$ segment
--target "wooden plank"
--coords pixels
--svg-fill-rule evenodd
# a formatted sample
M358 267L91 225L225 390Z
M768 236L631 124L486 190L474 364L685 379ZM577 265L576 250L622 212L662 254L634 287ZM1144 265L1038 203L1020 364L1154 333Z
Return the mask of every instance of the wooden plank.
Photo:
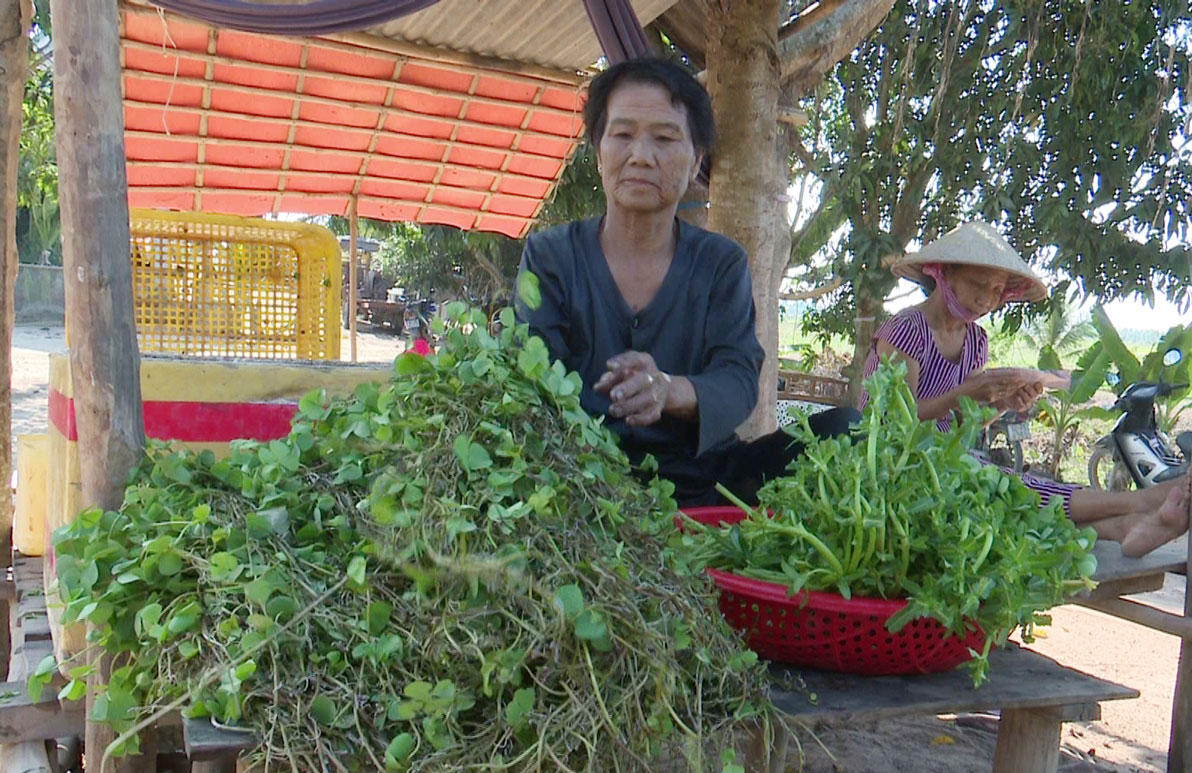
M71 701L60 704L55 695L66 682L56 679L45 689L37 702L30 698L25 681L13 681L0 683L0 744L13 744L82 735L85 723L83 701Z
M1105 599L1101 600L1081 600L1078 604L1161 632L1185 638L1192 638L1192 618L1170 613L1142 603L1126 599Z
M1184 771L1192 767L1192 637L1185 635L1181 642L1173 704L1168 757L1168 771ZM1185 619L1192 618L1192 599L1189 595L1188 579L1185 583L1184 613ZM1185 560L1186 578L1192 578L1192 542L1189 542ZM1189 502L1189 511L1192 516L1192 502Z
M183 718L183 737L186 754L193 761L218 760L236 756L241 752L251 749L257 743L253 733L220 729L213 726L209 719L197 719Z
M1020 709L1004 711L1000 720L993 767L993 773L1055 773L1058 767L1058 757L1062 723L1059 709Z
M1139 558L1123 557L1118 543L1109 541L1098 541L1093 552L1098 562L1098 570L1093 578L1099 582L1121 580L1147 575L1161 575L1167 572L1183 573L1186 569L1188 557L1188 545L1187 534Z
M1092 601L1115 599L1125 596L1154 591L1162 589L1165 581L1165 573L1154 573L1124 579L1103 581L1092 591L1085 591L1077 595L1073 603L1079 603L1087 600Z
M968 671L958 670L935 674L908 676L865 677L773 665L771 669L777 683L771 694L775 705L784 712L801 718L867 721L911 714L929 714L1053 707L1139 697L1138 691L1064 667L1052 660L1020 646L1011 645L991 653L990 679L982 687L974 690ZM790 676L801 677L807 690L788 690L777 686L790 682ZM815 704L808 698L812 693L816 696Z

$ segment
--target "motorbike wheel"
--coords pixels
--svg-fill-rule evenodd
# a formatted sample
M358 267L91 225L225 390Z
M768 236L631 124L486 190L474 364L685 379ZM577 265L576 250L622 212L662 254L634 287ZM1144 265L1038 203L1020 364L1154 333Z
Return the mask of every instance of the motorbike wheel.
M1094 448L1088 463L1088 470L1090 486L1095 490L1112 491L1125 491L1131 489L1132 481L1128 471L1116 460L1112 450L1099 446Z
M1016 473L1022 473L1024 464L1023 448L1020 441L1010 441L1006 433L999 430L989 437L985 452L990 462L1000 467L1009 469Z

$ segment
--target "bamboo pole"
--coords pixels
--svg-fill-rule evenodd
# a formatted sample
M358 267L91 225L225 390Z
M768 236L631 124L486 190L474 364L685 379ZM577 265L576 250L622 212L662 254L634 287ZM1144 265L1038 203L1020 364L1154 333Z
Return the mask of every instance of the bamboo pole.
M11 357L14 314L14 287L18 263L15 233L17 185L23 96L28 52L28 33L33 11L30 0L0 0L0 439L0 582L12 563L12 539L13 503L9 483L12 471L12 361ZM28 657L20 643L20 628L15 599L0 600L0 651L9 681L21 681L29 675ZM40 741L0 746L0 770L28 773L47 773L51 770L45 744Z
M28 32L32 16L30 0L0 0L0 434L2 438L0 445L0 580L11 564L11 542L13 503L9 483L12 471L11 380L12 373L11 356L14 313L14 286L18 263L16 244L16 206L23 94L28 52ZM11 648L8 620L10 610L8 601L0 601L3 616L0 620L0 655L5 663L9 661Z
M143 454L144 440L138 353L134 320L125 158L117 0L51 0L54 40L55 119L67 321L71 331L70 365L74 394L83 504L113 509L121 505L127 475ZM117 758L101 773L139 773L156 765L152 734L142 736L142 755ZM88 721L86 729L86 753L89 761L99 761L116 735L107 726ZM110 677L111 658L98 658L88 685L98 687ZM88 691L88 713L90 717L94 692Z
M358 232L357 197L352 195L349 205L349 227L350 231L349 244L350 259L349 272L349 312L351 362L357 362L357 268Z

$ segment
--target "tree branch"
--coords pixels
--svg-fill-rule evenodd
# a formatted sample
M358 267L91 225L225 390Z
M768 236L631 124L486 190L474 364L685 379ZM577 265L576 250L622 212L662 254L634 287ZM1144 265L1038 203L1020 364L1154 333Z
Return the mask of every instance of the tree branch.
M799 94L805 94L838 62L845 58L886 17L893 5L893 0L822 0L813 10L803 14L779 31L780 76L784 82L790 82Z

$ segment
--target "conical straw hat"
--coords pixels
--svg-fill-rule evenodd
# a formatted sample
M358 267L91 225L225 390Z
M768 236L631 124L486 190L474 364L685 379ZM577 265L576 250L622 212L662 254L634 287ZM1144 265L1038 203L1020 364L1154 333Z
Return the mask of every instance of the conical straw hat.
M1003 270L1022 280L1020 288L1015 286L1012 300L1040 301L1048 296L1047 287L995 228L982 222L975 221L964 224L895 263L891 269L895 275L923 284L927 278L921 267L928 263L977 265Z

